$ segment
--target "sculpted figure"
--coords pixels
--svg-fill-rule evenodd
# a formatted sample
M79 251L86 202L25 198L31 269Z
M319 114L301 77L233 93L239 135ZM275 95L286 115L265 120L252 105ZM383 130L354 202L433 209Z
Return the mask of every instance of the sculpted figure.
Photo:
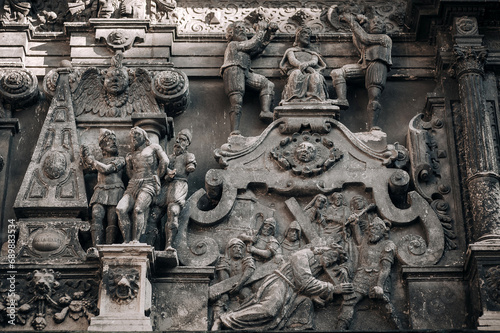
M239 21L229 24L226 31L226 36L228 43L224 56L224 62L221 68L220 72L223 78L225 91L229 98L230 104L230 113L231 135L240 135L239 130L243 97L247 86L260 92L260 99L261 111L259 116L262 120L269 121L273 119L273 114L271 111L274 92L274 84L262 75L254 73L250 67L252 58L262 53L269 43L278 27L273 23L270 24L263 19L254 25L256 33L249 41L245 32L245 26L243 22Z
M271 217L264 220L263 223L256 236L253 237L245 234L239 237L249 244L247 246L247 251L254 256L255 259L260 262L266 262L270 260L275 257L281 257L282 253L280 245L275 236L276 224L276 220L272 217Z
M285 237L281 245L282 251L285 259L289 258L292 254L300 249L301 245L301 236L302 232L299 223L296 221L292 221L289 226L285 232Z
M335 286L331 283L319 280L318 278L326 268L339 264L343 261L343 251L337 246L333 245L329 247L306 248L295 253L277 270L266 278L252 299L235 311L221 314L220 319L223 327L234 329L245 329L259 331L286 329L295 329L299 330L312 329L314 325L313 320L314 311L312 297L320 302L326 302L331 300L335 294L352 293L352 285L346 284Z
M104 243L109 244L115 243L118 230L117 222L116 207L124 192L124 185L122 179L122 173L125 166L125 159L119 156L116 141L116 136L114 132L107 129L101 129L99 139L99 145L101 149L103 157L101 161L96 160L90 153L88 147L82 145L81 155L84 162L94 170L98 172L97 184L94 188L94 193L90 201L90 205L92 208L92 228L91 230L93 246ZM106 221L106 227L104 230L104 221Z
M390 300L389 294L390 290L390 281L389 277L391 269L396 253L396 245L389 238L390 222L382 220L378 216L373 219L368 228L366 235L362 236L359 224L359 216L354 214L348 219L353 232L354 238L359 250L359 257L356 269L352 283L354 290L354 297L344 300L337 325L337 329L344 330L348 329L353 317L355 305L359 303L363 298L367 297L383 301L387 310L396 326L400 328L400 323L394 312L394 308Z
M335 192L330 196L329 203L326 213L326 225L324 231L326 237L331 237L337 243L339 243L344 240L347 238L345 226L350 215L350 212L344 197L342 193Z
M235 295L239 300L240 305L251 296L252 292L251 287L244 287L245 284L252 275L255 270L255 261L253 257L246 254L245 247L246 249L245 243L241 240L237 238L233 238L226 244L225 256L221 257L220 261L216 267L217 277L218 282L222 281L234 276L240 276L238 281L229 292L229 294L223 294L215 303L213 309L215 320L211 329L212 330L220 330L220 315L228 310L229 307L230 295Z
M326 82L323 76L320 72L326 67L326 64L319 54L310 48L311 40L312 30L308 27L299 27L296 32L294 46L286 51L280 63L280 68L284 74L288 75L287 83L283 91L281 103L294 101L307 102L313 101L320 102L326 101L328 97Z
M361 195L356 195L351 198L350 205L351 214L355 214L358 218L358 223L360 227L362 232L364 232L368 226L371 221L370 215L367 213L375 208L375 204L369 204L365 197Z
M126 170L130 179L126 190L123 197L119 202L116 209L119 220L119 225L125 243L133 241L139 241L140 236L144 233L147 219L149 215L149 209L153 199L159 192L160 188L160 178L166 173L169 162L168 157L159 144L150 143L146 131L138 127L133 127L130 132L132 152L126 155ZM129 215L132 211L132 220Z
M178 134L173 149L173 154L169 154L169 170L165 176L166 182L166 196L167 218L165 229L166 243L165 250L172 249L172 244L177 233L178 225L178 217L185 203L188 190L187 176L196 169L196 164L195 155L186 151L192 140L192 135L189 129L183 129Z
M326 214L327 206L328 200L327 202L327 197L322 194L317 194L311 201L304 209L305 213L309 218L314 229L315 229L318 236L322 237L324 228L326 225Z
M351 229L347 227L351 213L348 207L343 194L342 193L334 192L329 199L329 205L326 214L326 226L324 230L324 237L330 242L334 242L342 247L346 253L348 259L342 266L346 277L351 276L356 266L358 254L352 235ZM360 202L364 209L366 201L364 197L360 196L353 200L357 203Z
M26 24L28 21L28 15L32 8L32 2L24 0L6 0L3 7L4 13L2 19L8 21L12 20L13 21Z
M338 69L334 69L330 74L332 78L339 102L348 108L348 103L346 97L346 80L360 78L364 78L369 100L368 102L367 111L369 118L367 130L377 126L378 118L381 111L380 97L385 87L388 72L392 64L391 54L392 48L392 41L390 37L385 34L386 30L385 24L379 17L375 16L369 20L369 32L367 32L360 26L368 19L362 15L354 15L350 13L345 13L339 18L347 22L351 27L353 34L353 41L360 54L361 58L357 64L350 64Z
M122 0L122 2L120 6L120 15L123 19L125 17L127 18L144 19L146 16L146 1L144 0Z

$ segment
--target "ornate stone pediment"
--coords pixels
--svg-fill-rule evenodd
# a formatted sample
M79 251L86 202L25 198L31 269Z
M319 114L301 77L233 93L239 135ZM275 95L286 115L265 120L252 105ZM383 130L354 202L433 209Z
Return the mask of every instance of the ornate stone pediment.
M400 145L388 145L382 150L375 150L361 140L359 135L350 131L341 123L333 119L319 118L314 121L295 118L282 118L272 123L258 138L231 137L228 143L214 153L225 170L210 170L206 177L207 192L201 189L190 198L180 229L185 230L181 234L185 235L179 247L179 259L184 265L209 264L215 261L222 246L221 237L215 237L214 230L225 229L226 239L237 236L236 232L232 233L228 223L236 216L248 216L246 209L239 204L244 193L255 195L255 202L271 211L266 213L276 217L278 234L284 232L292 221L290 209L304 208L312 197L340 192L349 200L357 195L361 195L370 203L376 205L376 214L398 228L392 232L391 239L398 244L398 256L402 262L411 265L431 265L437 263L443 254L444 246L443 228L438 217L424 198L415 191L408 191L409 176L405 171L394 167L404 159L405 152ZM306 177L297 171L294 176L284 168L285 162L279 163L276 157L279 148L282 158L289 151L288 155L297 154L296 148L286 150L291 129L298 134L291 135L297 140L294 147L300 147L298 141L307 142L317 149L323 149L330 158L335 155L329 143L335 143L335 152L343 152L342 158L332 158L336 161L327 168L321 168L322 172L310 173ZM249 229L259 227L255 219L259 211L254 208L253 213L242 223ZM318 158L306 153L301 157L292 157L298 163L322 162ZM408 198L402 203L390 199L395 195ZM307 236L310 243L313 237Z

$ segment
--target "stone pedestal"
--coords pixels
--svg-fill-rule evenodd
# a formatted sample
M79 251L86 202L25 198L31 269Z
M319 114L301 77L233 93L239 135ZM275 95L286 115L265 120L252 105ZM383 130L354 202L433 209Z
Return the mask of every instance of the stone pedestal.
M475 327L480 330L496 331L500 331L500 255L500 244L490 243L486 241L470 245L467 255L467 259L465 267L466 278L469 282L470 296L470 313Z
M102 245L97 247L99 252L102 266L102 281L100 286L98 306L100 311L98 316L91 319L89 331L152 331L151 319L145 315L151 308L151 284L149 280L150 266L153 257L152 248L145 244L139 243L135 244Z
M283 105L277 106L274 110L274 118L277 119L284 117L304 117L308 118L313 117L323 117L330 118L339 119L340 113L340 108L328 102L322 103L286 103Z
M161 276L154 279L153 296L153 306L152 313L155 314L153 318L155 330L162 331L206 331L208 326L208 295L210 278L214 273L214 267L195 267L184 266L171 269L167 269L156 272L156 275Z
M462 267L438 266L403 266L402 273L407 284L407 290L409 309L409 329L424 329L430 327L445 329L460 329L466 327L466 296L464 292L465 284L463 277L463 271Z

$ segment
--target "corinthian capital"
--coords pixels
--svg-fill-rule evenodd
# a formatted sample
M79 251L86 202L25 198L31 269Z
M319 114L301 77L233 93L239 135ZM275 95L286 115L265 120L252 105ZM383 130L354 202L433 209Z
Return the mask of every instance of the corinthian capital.
M484 75L484 66L487 56L488 52L486 47L482 46L475 47L472 46L464 47L456 45L454 49L455 62L453 68L454 68L457 79L466 74L475 73L482 75Z

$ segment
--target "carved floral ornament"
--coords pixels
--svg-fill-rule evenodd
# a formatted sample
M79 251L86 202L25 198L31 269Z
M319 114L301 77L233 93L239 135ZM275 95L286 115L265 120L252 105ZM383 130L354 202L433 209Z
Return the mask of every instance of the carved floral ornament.
M30 322L31 326L37 331L43 330L53 322L57 324L63 323L68 316L75 321L84 317L88 323L91 317L95 315L96 311L96 291L97 282L88 280L62 281L60 273L51 269L39 269L28 273L25 281L21 281L17 288L17 293L4 293L0 302L0 323L7 324L6 320L13 321L15 325L23 326ZM9 315L12 312L8 310L14 305L15 313L14 317Z
M478 26L477 19L474 17L463 16L465 17L460 17L456 19L456 25L457 33L461 35L477 35L478 33Z
M466 47L454 46L455 61L451 70L452 70L451 74L455 74L459 78L463 75L473 73L484 75L484 67L488 53L487 47Z
M305 24L311 27L314 32L325 34L350 31L348 25L339 24L338 15L345 11L355 10L359 13L380 16L386 24L388 33L397 33L403 31L407 2L403 0L376 3L365 1L348 2L336 1L306 1L284 2L278 7L267 1L261 0L253 2L251 6L245 0L232 1L230 6L223 2L212 0L208 1L205 6L201 7L194 0L187 0L178 5L171 16L171 21L176 24L179 34L214 33L224 33L228 23L236 21L247 20L252 22L252 15L256 8L264 13L266 17L277 24L279 28L278 33L293 34L298 26Z
M272 2L264 0L260 0L249 3L243 0L224 2L213 0L206 1L201 7L199 1L191 0L180 1L170 0L156 0L148 1L144 4L140 1L123 1L123 7L118 0L54 2L50 1L35 3L8 0L0 10L1 20L6 23L18 23L25 24L34 32L63 31L65 22L86 22L90 19L125 19L134 18L150 20L152 24L175 24L179 34L214 33L224 33L227 25L230 21L244 20L257 8L263 8L267 16L279 25L279 33L293 34L296 28L303 23L310 25L316 33L332 33L349 31L348 25L338 23L338 13L346 8L350 10L354 7L359 12L365 14L375 14L382 17L387 26L389 33L403 32L407 1L402 0L374 3L370 1L359 1L346 3L341 1L309 1L303 0L280 3L279 7Z

